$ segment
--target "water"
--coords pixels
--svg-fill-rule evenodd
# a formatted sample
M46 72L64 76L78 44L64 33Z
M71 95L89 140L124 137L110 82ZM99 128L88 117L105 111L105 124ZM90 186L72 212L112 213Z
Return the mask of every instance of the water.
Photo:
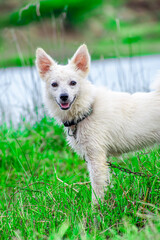
M139 91L146 91L144 92L151 91L149 87L151 83L154 79L157 73L160 68L160 55L151 55L153 56L137 57L128 58L114 59L109 59L101 61L95 61L92 63L91 80L93 79L93 82L97 85L103 85L107 86L111 89L117 91L126 91L132 93Z
M37 72L35 67L17 67L15 68L8 68L0 70L0 124L3 122L7 122L8 125L11 120L15 126L16 125L21 122L22 122L24 118L28 122L34 123L35 121L39 120L43 117L44 113L43 101L42 96L42 82L38 76ZM149 91L149 85L153 80L157 72L160 68L160 55L151 55L153 56L138 57L115 59L109 59L101 61L93 61L91 65L91 71L89 75L89 78L94 84L107 86L111 89L117 91L127 91L132 93L138 91Z

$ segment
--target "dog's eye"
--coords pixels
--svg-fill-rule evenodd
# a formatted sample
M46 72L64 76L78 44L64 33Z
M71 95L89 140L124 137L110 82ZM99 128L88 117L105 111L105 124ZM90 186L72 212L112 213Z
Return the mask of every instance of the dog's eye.
M74 86L78 83L75 81L71 81L70 84L70 86Z
M58 84L55 82L54 81L51 85L53 86L51 87L58 87Z

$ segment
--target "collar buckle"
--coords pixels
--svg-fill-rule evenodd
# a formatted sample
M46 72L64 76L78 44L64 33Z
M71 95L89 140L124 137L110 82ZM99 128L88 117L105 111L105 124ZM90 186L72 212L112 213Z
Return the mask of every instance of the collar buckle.
M74 129L72 130L71 127L68 127L68 135L72 137L72 136L76 139L77 125L78 124L74 125ZM72 132L71 134L70 131L72 131Z

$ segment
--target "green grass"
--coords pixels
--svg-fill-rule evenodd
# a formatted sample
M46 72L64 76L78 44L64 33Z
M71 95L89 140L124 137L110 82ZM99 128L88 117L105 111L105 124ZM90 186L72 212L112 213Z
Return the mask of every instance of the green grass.
M153 148L146 155L144 151L123 156L123 161L112 158L112 162L128 168L134 171L138 171L154 175L150 178L144 178L121 172L117 169L112 171L111 185L109 186L105 196L105 202L98 207L92 207L91 200L91 188L88 173L85 162L80 159L67 145L63 129L57 126L53 120L45 117L40 123L36 123L34 126L24 123L24 127L19 126L16 130L12 127L8 127L4 125L0 127L0 188L1 192L0 203L0 239L84 239L133 239L160 239L160 183L157 178L160 177L160 163L159 158L160 152L160 148Z

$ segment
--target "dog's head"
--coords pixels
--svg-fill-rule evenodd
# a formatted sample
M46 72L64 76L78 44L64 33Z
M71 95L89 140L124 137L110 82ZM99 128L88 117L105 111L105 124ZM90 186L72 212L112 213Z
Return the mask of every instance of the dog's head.
M53 99L59 106L62 110L66 110L70 109L72 105L78 96L80 91L80 84L87 76L89 71L90 61L90 56L88 52L88 50L85 44L82 44L78 49L74 55L71 60L69 60L67 65L60 65L55 62L43 49L39 48L37 49L36 54L36 65L40 76L44 81L50 94L50 95Z

